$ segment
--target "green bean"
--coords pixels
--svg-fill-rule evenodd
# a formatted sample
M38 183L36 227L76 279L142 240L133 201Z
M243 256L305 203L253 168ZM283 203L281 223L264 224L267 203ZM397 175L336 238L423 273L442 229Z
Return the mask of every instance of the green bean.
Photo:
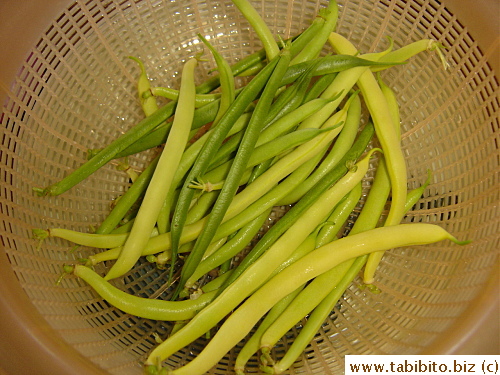
M217 251L206 257L200 262L191 276L186 282L185 288L191 288L199 278L222 264L236 255L246 247L258 232L262 226L264 222L269 217L270 211L269 209L251 221L242 228L222 247Z
M293 111L303 103L303 99L312 79L312 73L317 64L312 64L305 70L291 86L283 86L284 90L275 100L270 109L265 121L264 129L277 120Z
M214 190L215 191L205 192L198 198L194 202L192 206L188 212L186 223L188 225L192 224L200 220L208 214L213 204L216 200L219 193L218 191Z
M358 274L365 263L366 255L357 258L339 283L333 289L328 295L312 312L308 317L307 321L283 357L272 366L272 370L267 368L266 373L280 374L290 368L296 360L303 352L318 331L328 315L332 312L333 306L340 298L344 292L352 282L352 281Z
M110 234L114 234L125 233L130 232L131 229L135 218L133 218L118 226L109 232Z
M206 293L213 291L214 291L220 287L227 277L229 277L231 270L228 270L227 272L222 275L221 275L210 281L206 284L201 287L202 291Z
M330 33L335 30L338 18L338 6L336 0L329 0L328 7L319 11L319 16L325 19L325 21L314 37L300 52L292 61L292 65L298 63L311 60L319 55L325 44Z
M215 238L226 236L238 230L252 219L256 218L259 214L275 205L277 201L281 199L284 195L288 194L301 182L306 178L308 174L312 171L323 156L324 151L303 164L298 168L288 177L282 182L247 207L235 216L230 219L224 221L216 233ZM167 249L171 245L168 237L160 241L156 241L147 246L144 254L148 254L153 253ZM204 222L202 223L196 223L189 227L192 236L198 233ZM102 260L112 259L113 253L107 258ZM107 254L101 253L100 258Z
M280 50L271 32L259 13L256 10L248 0L231 0L240 11L250 24L255 32L256 32L263 45L266 52L267 57L269 61L278 55Z
M391 182L392 196L391 205L385 226L399 224L404 215L404 207L406 199L407 189L406 185L407 179L406 163L404 157L390 111L388 107L387 101L371 71L367 71L360 76L358 84L374 123L378 139L384 151L384 157L386 161L387 171ZM340 51L338 52L356 54L356 50L349 41L338 34L331 33L329 40L333 47ZM373 283L373 276L375 272L375 268L383 254L379 253L372 258L371 267L365 270L365 279L369 283Z
M100 253L99 257L97 258L98 260L100 256L101 257L103 257L103 259L114 259L112 253L113 255L113 251L116 255L116 250L114 250L110 253L106 254ZM159 250L157 251L163 251L163 249Z
M271 116L274 118L273 122L262 131L257 142L256 146L260 146L267 142L269 144L274 139L277 143L277 139L282 135L285 134L295 127L298 124L319 109L328 102L320 99L306 103L299 107L295 108L299 103L304 95L304 92L298 92L287 104L277 116ZM264 160L252 170L252 172L249 178L249 182L252 182L270 168L276 160L270 157Z
M197 157L204 145L208 140L215 129L210 129L191 146L186 150L182 158L177 174L176 181L181 182L182 178L186 175L196 160ZM253 112L248 112L243 114L237 119L232 127L229 131L226 136L231 137L239 133L245 129L249 122ZM210 164L210 167L229 154L225 152L225 142L219 149Z
M216 62L219 73L219 78L221 86L221 100L217 114L214 120L214 124L216 125L222 116L227 110L230 105L234 100L235 96L235 85L234 78L232 73L231 68L227 62L209 42L200 34L197 35L202 41L210 50Z
M259 63L254 65L246 70L238 74L238 77L244 77L253 76L257 74L264 68L267 63L266 61L260 61Z
M262 131L256 145L259 146L276 138L288 132L298 124L316 112L329 102L329 99L315 99L303 104L293 111L285 115L271 124Z
M323 151L337 135L342 127L332 126L332 129L327 132L300 146L280 159L268 170L258 177L256 181L251 184L246 186L232 201L230 206L226 213L225 220L230 219L250 204L267 192L277 183L292 172L301 165Z
M241 116L247 107L258 95L267 82L279 60L279 57L272 61L253 79L248 84L240 94L236 98L232 105L221 119L200 152L197 159L186 178L186 181L181 189L171 222L172 223L171 234L172 266L176 260L176 255L190 203L195 191L188 186L194 180L205 173L214 155L226 137L228 132L233 125L235 120Z
M354 141L358 131L361 118L361 102L357 94L353 95L349 107L348 105L344 126L331 150L318 168L313 174L282 201L279 203L285 205L298 200L309 190L314 187L317 182L329 171L337 165L352 145Z
M132 268L141 255L142 249L147 243L151 231L154 226L163 203L170 188L183 151L187 142L194 111L194 94L195 90L194 77L194 71L198 63L196 59L190 59L184 66L182 73L179 103L170 133L151 180L131 231L117 260L104 278L108 280L121 276Z
M359 56L359 57L343 54L332 55L326 56L293 65L291 65L285 74L281 83L283 86L293 82L306 70L312 65L316 65L312 72L313 76L321 76L333 73L337 73L350 70L351 68L362 67L372 68L377 66L387 68L396 65L404 64L405 63L400 61L392 62L380 62L366 58L372 54Z
M236 76L256 65L262 62L266 57L266 53L265 49L261 49L243 58L231 66L233 76ZM197 85L196 92L199 93L208 93L219 87L220 83L220 76L214 76L198 86Z
M163 143L170 129L171 122L165 122L174 112L177 102L170 102L151 115L141 121L121 136L102 149L94 156L61 180L45 188L32 188L39 196L50 195L58 195L63 193L79 183L103 166L115 158L130 155L154 147ZM315 71L315 75L324 74L334 71L338 71L350 68L355 64L365 64L372 67L376 63L350 56L332 56L324 58ZM204 124L213 120L218 109L219 102L218 100L197 109L209 115L205 117L195 116L195 119L202 118L199 122L193 121L193 129ZM310 63L295 64L288 70L281 85L289 84L299 77ZM204 85L200 92L210 88L214 81L218 83L218 78L209 81L212 83ZM260 57L256 55L253 59L260 61ZM158 129L149 134L153 129L159 126ZM133 149L128 149L130 145Z
M434 40L430 39L423 39L404 46L396 50L391 52L385 56L380 59L380 62L390 62L388 61L396 62L405 61L414 56L422 52L429 51L436 51L442 63L444 69L446 70L449 66L441 50L444 48L442 44ZM379 66L375 66L370 69L374 72L377 72L381 70L385 69L385 67Z
M306 94L304 98L304 103L314 99L319 98L324 91L333 81L337 75L337 73L331 73L319 77L312 86Z
M46 230L35 228L37 229L32 229L33 238L40 241L50 237L55 237L67 240L79 245L105 249L112 247L121 246L125 241L129 234L130 233L116 234L103 234L87 233L61 228L51 228Z
M221 147L215 156L210 164L209 170L212 170L223 164L228 162L232 162L237 149L240 143L243 138L245 131L245 129L243 129L227 139Z
M149 116L159 109L155 97L144 97L144 93L150 93L150 83L146 71L144 64L141 60L132 56L128 57L138 63L141 71L141 73L139 76L137 84L138 95L143 111L146 116Z
M134 142L170 117L175 109L176 103L172 102L162 107L151 115L142 120L138 124L127 131L104 148L97 153L94 157L84 163L61 180L45 188L32 188L39 196L52 195L60 195L79 183L110 161L114 159L116 155Z
M231 276L225 284L221 287L221 291L233 282L252 264L292 225L301 217L311 204L317 200L319 196L346 173L347 169L346 162L355 160L362 154L373 135L374 131L372 123L368 123L359 135L351 150L345 155L341 162L319 181L315 188L306 193L303 198L294 205L263 237L254 247L250 252L234 270Z
M281 78L289 63L290 59L289 49L284 49L278 57L277 64L264 88L263 92L260 99L257 104L246 130L221 191L208 218L206 225L197 240L194 248L186 259L181 271L180 279L177 290L179 291L183 288L186 281L194 271L201 258L202 252L205 246L212 241L213 237L226 213L239 186L239 182L243 174L261 130L263 120L267 115L272 101L278 88ZM172 254L174 254L174 249L172 246ZM256 185L251 183L250 187Z
M162 97L167 99L176 101L178 98L179 92L175 89L167 87L158 86L150 88L150 95L158 97ZM210 103L220 98L221 94L219 93L212 94L195 94L195 107L198 108Z
M406 212L410 211L420 198L425 190L431 182L432 174L431 170L428 170L428 175L426 181L419 187L408 192L405 207L405 212Z
M334 126L320 129L305 129L297 130L261 145L256 148L249 161L248 165L251 166L256 165L264 161L296 147L314 139L324 133L334 130L335 124ZM341 126L338 122L335 126Z
M181 330L158 346L150 355L145 363L149 364L156 363L157 359L161 360L188 344L212 327L249 295L254 292L285 259L293 252L294 248L304 240L329 213L333 208L364 176L368 167L370 156L377 150L374 149L363 159L352 167L344 177L322 194L317 201L313 203L265 253L260 259L249 267L209 305L199 313Z
M263 128L263 130L282 118L294 112L301 104L311 80L312 76L312 70L315 66L311 64L311 67L304 72L291 87L287 87L278 97L271 106ZM252 182L269 168L273 162L273 158L267 158L252 170L248 183ZM296 118L293 122L297 122Z
M382 63L348 55L334 55L319 58L314 60L293 65L286 72L282 82L283 86L293 82L311 66L314 64L313 75L317 76L321 76L342 71L361 66L370 67L378 66L385 69L389 66L402 63L405 60L398 60L394 63L386 62ZM122 153L116 155L116 157L121 157L133 154L159 145L164 143L170 127L170 123L166 123L160 126L154 131L146 136ZM213 121L217 112L220 100L216 100L196 110L192 129L196 129L209 122ZM399 57L396 54L395 59ZM407 56L407 53L402 55Z
M287 213L286 219L278 221L263 238L252 251L252 256L247 256L238 268L238 273L245 267L247 262L251 263L277 238L288 228L319 195L346 172L346 161L358 159L373 135L373 126L369 123L364 128L350 151L344 156L343 161L318 183L317 187L306 194L302 200ZM292 189L309 173L307 168L314 168L315 162L321 158L322 152L315 157L319 159L304 163L301 167L282 183L256 202L250 207L255 208L267 204L273 204ZM89 257L89 262L94 265L104 261L117 259L127 235L113 235L108 237L92 234L84 234L84 237L94 241L93 237L100 238L105 248L114 247L110 250L94 254ZM143 250L142 255L146 256L168 250L171 246L171 233L166 233L152 239ZM240 228L242 222L246 223L251 216L252 210L248 209L223 223L217 236L226 236ZM196 239L205 223L206 218L187 226L180 239L181 244ZM83 245L96 247L91 243L82 241ZM293 214L296 219L289 219ZM76 232L79 236L83 234Z
M234 366L234 371L236 375L244 375L245 366L248 361L259 349L261 335L273 322L289 304L302 289L299 287L293 292L283 298L273 306L259 325L257 329L245 343L245 345L238 352Z
M217 238L227 233L233 232L241 228L244 224L253 219L266 210L275 206L277 201L294 189L300 182L304 180L309 173L313 170L323 155L321 151L319 154L303 164L293 172L287 178L258 199L232 218L225 221L223 223L217 232L216 237Z
M380 65L386 68L396 63L380 63L353 56L345 55L333 55L302 63L291 66L286 72L281 84L283 86L292 83L312 65L317 65L313 71L313 75L318 76L348 70L354 67L359 66L371 67ZM132 144L126 146L124 150L117 151L109 160L134 154L160 145L164 143L170 129L171 122L166 122L146 135L141 135L139 140L135 139L131 141ZM197 109L194 117L192 129L196 129L212 121L215 117L220 103L220 98ZM163 107L163 111L169 110L168 116L161 121L157 123L150 129L154 128L173 114L176 102L172 102ZM236 74L234 68L232 74ZM218 81L218 78L213 82Z
M323 10L320 10L318 15L314 18L308 27L297 36L293 39L292 44L290 49L292 60L315 38L318 32L323 26L325 24L326 20L322 15Z
M162 300L143 298L129 294L115 287L90 268L82 265L74 265L66 269L90 285L102 298L115 307L124 312L135 316L147 319L166 321L176 321L190 319L200 310L210 303L215 298L215 290L202 294L196 299L175 302Z

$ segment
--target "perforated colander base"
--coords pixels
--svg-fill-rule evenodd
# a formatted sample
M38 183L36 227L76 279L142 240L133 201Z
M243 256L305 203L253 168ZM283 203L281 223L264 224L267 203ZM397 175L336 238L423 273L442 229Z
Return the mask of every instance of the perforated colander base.
M155 84L177 87L182 63L202 49L196 33L205 34L231 63L261 47L250 27L230 1L85 1L72 2L41 38L13 81L1 116L0 139L0 234L9 259L22 286L44 318L77 350L112 374L139 374L142 361L154 346L153 332L166 336L172 324L135 318L113 308L99 298L84 282L68 276L58 287L53 284L64 264L89 255L94 250L82 248L70 253L70 243L50 239L39 249L30 237L32 227L63 227L85 231L105 218L111 201L128 187L125 175L109 165L63 196L40 198L31 193L31 187L49 185L85 160L87 149L102 147L142 118L135 94L136 64L126 56L141 57ZM409 169L409 189L424 183L428 169L433 170L433 182L405 222L435 222L462 239L473 239L471 246L458 247L445 242L430 246L395 249L385 255L376 282L382 293L377 295L359 288L357 281L349 288L307 350L288 373L326 374L343 372L343 355L372 353L413 354L425 349L456 321L485 284L497 257L499 224L496 208L498 201L498 82L475 41L441 2L429 0L413 1L391 0L369 1L341 1L338 31L349 38L363 53L386 48L385 37L390 35L398 47L423 38L434 38L447 46L446 55L452 67L444 72L435 54L421 54L406 65L390 69L383 77L396 90L401 106L403 145ZM287 38L303 30L326 2L279 0L253 2L275 34ZM124 290L143 297L162 296L165 273L144 262L116 284ZM202 338L169 359L170 364L183 364L203 348ZM236 351L230 352L210 373L215 374L231 373ZM276 357L287 348L300 328L300 321L275 350ZM147 153L128 159L133 166L140 170L151 156ZM207 78L214 62L210 61L200 66L198 82ZM257 372L256 358L249 363L249 372Z

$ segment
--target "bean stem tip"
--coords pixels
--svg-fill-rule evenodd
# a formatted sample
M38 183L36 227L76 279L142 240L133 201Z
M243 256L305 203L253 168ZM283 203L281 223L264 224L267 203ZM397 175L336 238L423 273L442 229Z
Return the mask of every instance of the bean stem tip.
M44 188L34 187L31 189L40 197L46 196L49 193L48 188Z

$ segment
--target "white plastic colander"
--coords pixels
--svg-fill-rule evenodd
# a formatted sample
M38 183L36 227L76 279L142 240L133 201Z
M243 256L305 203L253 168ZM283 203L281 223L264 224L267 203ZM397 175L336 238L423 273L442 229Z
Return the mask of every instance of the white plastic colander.
M85 231L105 218L110 202L127 188L126 176L110 165L70 191L58 197L36 197L31 187L49 185L85 160L87 149L104 146L143 117L135 95L137 67L127 56L140 56L155 84L177 87L182 63L202 49L196 33L205 34L228 61L234 62L261 47L249 24L229 0L212 1L120 0L44 1L27 2L8 1L0 5L1 82L0 149L0 317L0 368L8 374L141 374L141 362L156 344L151 333L167 334L171 324L132 317L112 307L98 297L84 282L69 276L59 285L54 285L62 265L90 254L94 250L82 248L70 253L70 244L61 240L47 240L39 250L31 235L31 228L62 227ZM335 374L343 372L343 357L347 354L402 354L472 352L463 345L472 342L480 353L498 353L498 318L494 309L498 305L499 193L498 187L499 153L498 29L487 28L498 9L495 0L471 2L424 0L341 0L338 30L364 52L385 49L385 36L392 36L396 47L424 38L433 38L445 45L450 70L444 71L436 54L420 54L404 66L393 67L383 75L396 92L401 106L403 147L409 171L409 189L422 185L430 168L434 179L415 208L403 221L437 223L461 239L472 239L472 244L461 248L446 242L428 246L394 249L385 255L376 277L380 295L361 289L357 280L347 291L304 354L287 373L292 374ZM275 34L286 38L298 33L308 25L326 1L279 0L252 2ZM163 298L165 274L144 261L116 283L123 290L145 297ZM200 351L205 341L200 339L166 361L171 364L182 363ZM210 373L231 374L236 351L230 352ZM276 355L285 350L301 327L300 322L279 344ZM200 65L198 82L205 80L214 64L211 60ZM140 170L148 160L149 153L129 158L129 162ZM249 373L257 373L257 358L249 363Z

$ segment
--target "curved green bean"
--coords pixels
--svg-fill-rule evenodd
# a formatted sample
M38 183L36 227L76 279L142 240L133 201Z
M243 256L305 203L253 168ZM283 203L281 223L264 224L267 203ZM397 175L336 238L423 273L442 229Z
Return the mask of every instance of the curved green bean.
M142 202L131 231L118 258L104 278L108 280L121 276L132 268L139 258L152 230L155 225L163 203L171 186L184 149L187 142L194 111L194 95L195 91L194 76L194 71L198 63L197 59L190 59L184 66L182 73L179 103L170 133Z
M249 297L242 305L229 316L201 353L185 366L173 370L171 374L178 375L187 374L191 375L202 374L207 371L213 366L235 345L244 338L262 316L279 300L309 280L349 259L357 257L376 251L405 246L411 246L427 244L445 240L450 240L458 244L464 244L436 224L418 224L402 224L376 229L340 239L317 249L285 269L270 280ZM194 317L187 325L176 334L162 343L151 353L146 361L145 366L152 366L164 357L163 349L172 342L174 337L180 341L177 346L184 346L186 332L195 325L199 325L202 331L216 323L205 318L207 312L221 299L222 295ZM166 351L170 356L171 350Z
M133 56L129 56L129 58L135 61L139 65L141 72L138 79L137 85L138 97L140 101L144 114L148 116L154 113L158 108L156 98L152 97L144 96L144 93L149 93L151 88L144 64L141 60Z
M227 110L232 102L234 101L235 95L235 84L234 79L231 68L227 62L209 42L200 34L197 35L202 41L210 50L216 62L219 73L221 89L220 105L216 116L214 120L214 125L216 125L222 116Z
M273 35L269 29L267 25L260 15L248 0L232 0L232 1L240 11L250 24L255 32L256 32L264 47L268 60L272 60L274 58L278 55L280 50L275 40Z
M407 192L407 172L405 159L400 144L400 137L398 137L386 99L371 71L366 71L359 78L358 85L362 93L375 126L377 136L383 150L392 191L392 198L389 213L385 225L389 226L400 223L404 215L404 209ZM336 33L331 33L329 41L336 50L342 53L346 53L355 54L357 51L348 40ZM384 253L378 253L372 257L371 267L365 270L365 280L369 283L373 283L373 276L375 272L375 268Z
M423 39L418 41L411 43L389 53L385 56L380 59L381 63L392 61L393 62L398 62L405 61L414 56L422 52L429 51L436 51L440 59L445 70L450 66L446 60L446 59L441 50L444 48L442 44L432 39ZM375 66L370 69L374 72L377 72L386 68L379 66Z
M82 265L75 265L68 268L72 273L86 282L106 301L123 312L147 319L167 321L179 321L193 318L197 312L209 304L215 298L215 290L202 294L196 299L172 302L163 300L151 299L135 296L118 289L103 278L90 268Z

